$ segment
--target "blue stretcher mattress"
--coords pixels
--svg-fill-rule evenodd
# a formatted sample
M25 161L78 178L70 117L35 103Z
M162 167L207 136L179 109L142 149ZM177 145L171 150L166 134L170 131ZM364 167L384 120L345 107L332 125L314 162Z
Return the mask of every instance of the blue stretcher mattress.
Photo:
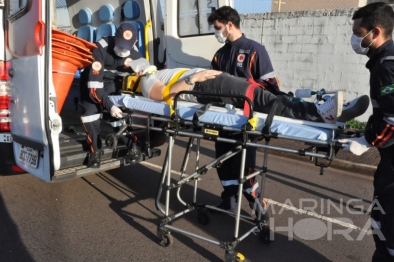
M275 116L271 128L271 132L279 133L286 136L309 139L320 140L326 141L334 138L335 132L341 125L333 124L319 123L308 121L293 119L277 116ZM125 107L131 110L151 114L170 117L169 105L164 102L152 100L144 97L123 95L124 96L109 96L110 100L117 106ZM212 106L210 109L199 117L199 121L203 123L221 125L239 129L248 122L248 117L243 115L243 110L239 109L230 109ZM203 104L181 101L177 101L177 110L180 117L185 120L192 120L195 113ZM266 114L255 112L258 118L257 129L260 130L264 127Z

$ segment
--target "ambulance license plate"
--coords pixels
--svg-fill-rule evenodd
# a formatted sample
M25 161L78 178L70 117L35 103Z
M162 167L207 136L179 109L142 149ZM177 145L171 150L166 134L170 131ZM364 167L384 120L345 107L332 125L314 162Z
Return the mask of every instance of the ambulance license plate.
M37 168L38 164L38 158L39 154L38 150L33 149L25 146L22 146L20 150L19 157L19 161L28 165L34 168Z

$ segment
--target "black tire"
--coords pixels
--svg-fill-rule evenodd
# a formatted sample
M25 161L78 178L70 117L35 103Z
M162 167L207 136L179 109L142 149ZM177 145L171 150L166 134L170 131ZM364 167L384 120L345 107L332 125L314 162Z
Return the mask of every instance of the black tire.
M108 135L105 140L105 143L108 148L115 149L118 143L118 140L116 136L111 134L112 135Z
M4 176L21 174L25 174L26 172L18 167L17 168L16 163L14 157L13 144L11 143L0 143L0 176Z
M159 244L164 247L168 247L172 245L174 241L172 236L169 232L164 234L161 237Z

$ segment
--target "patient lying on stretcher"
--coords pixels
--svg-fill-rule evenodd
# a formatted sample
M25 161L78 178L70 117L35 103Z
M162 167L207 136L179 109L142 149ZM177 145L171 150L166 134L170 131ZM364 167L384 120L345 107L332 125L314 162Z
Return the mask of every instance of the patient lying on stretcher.
M172 100L178 92L187 90L205 93L230 94L247 96L253 102L254 110L260 112L268 114L277 97L265 89L264 84L256 85L249 82L242 78L238 78L219 71L198 68L190 69L181 69L166 69L157 71L152 70L136 82L144 97L159 101L167 100L169 95ZM341 116L343 103L343 91L337 91L335 95L331 96L328 100L321 104L317 104L308 102L295 102L287 100L280 100L275 115L309 121L331 123L336 123L339 116ZM230 104L238 108L244 108L244 100L236 97L208 97L183 94L180 98L184 100L204 104L215 102ZM137 61L145 59L134 60L131 65L136 72L144 71L138 63L146 63L146 61ZM351 119L342 119L343 122Z

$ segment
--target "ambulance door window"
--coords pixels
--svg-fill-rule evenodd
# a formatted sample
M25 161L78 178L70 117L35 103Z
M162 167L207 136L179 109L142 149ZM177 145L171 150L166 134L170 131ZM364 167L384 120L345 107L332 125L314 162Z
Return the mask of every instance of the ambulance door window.
M210 14L211 14L212 8L218 9L218 1L216 0L200 0L198 1L199 9L199 19L200 25L199 30L200 28L200 34L207 34L214 33L214 29L212 25L209 25L208 21L207 20Z
M195 36L209 34L215 32L212 26L208 24L207 19L211 12L212 8L218 8L218 0L178 0L178 33L180 37L191 36Z
M199 31L198 22L197 1L195 0L179 0L179 9L178 7L179 13L178 17L179 29L179 35L181 36L198 35Z
M18 18L28 11L28 3L29 5L31 1L27 0L10 0L8 11L8 18L9 20L13 20Z

